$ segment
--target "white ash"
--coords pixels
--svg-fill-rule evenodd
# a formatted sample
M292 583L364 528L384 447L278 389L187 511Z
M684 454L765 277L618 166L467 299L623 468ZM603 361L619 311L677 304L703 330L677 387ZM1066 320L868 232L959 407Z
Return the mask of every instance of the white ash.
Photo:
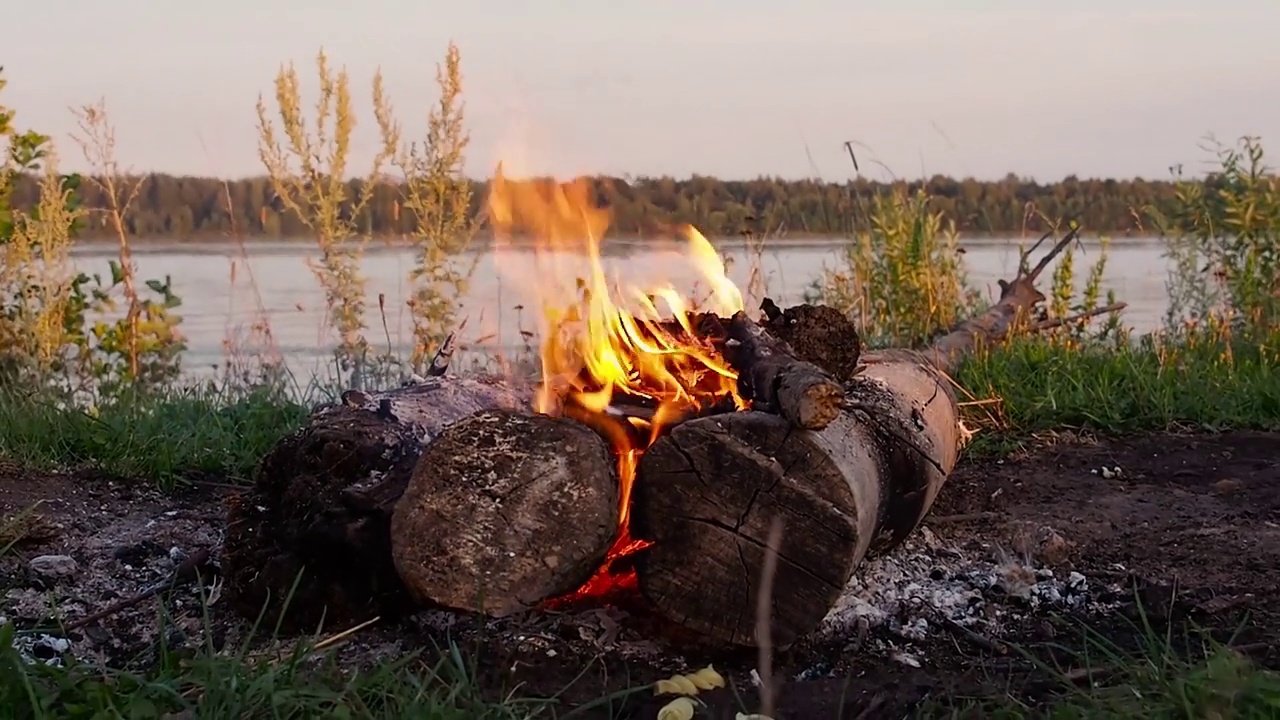
M15 627L14 645L26 662L59 665L71 658L98 664L127 663L154 649L158 637L173 648L179 645L200 646L205 636L202 589L194 585L183 586L67 633L59 628L112 605L170 577L175 567L197 549L218 547L223 514L219 504L174 503L153 492L133 492L131 501L106 502L116 489L108 485L106 493L71 492L47 503L79 521L67 526L24 559L19 551L0 559L0 577L12 580L0 594L0 616ZM165 619L158 620L159 603L165 604Z
M819 631L824 638L847 638L871 629L884 629L906 642L922 642L951 622L984 636L999 637L1009 625L1051 608L1080 612L1100 611L1096 587L1078 572L1057 573L1046 567L1035 568L1027 557L1013 557L1001 549L988 545L976 550L962 550L943 541L927 527L922 527L894 552L865 562L855 573L836 607L827 615Z

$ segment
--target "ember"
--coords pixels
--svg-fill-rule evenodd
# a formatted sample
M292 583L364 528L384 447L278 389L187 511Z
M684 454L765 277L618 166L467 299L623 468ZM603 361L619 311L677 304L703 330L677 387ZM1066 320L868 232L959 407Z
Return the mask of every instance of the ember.
M634 569L622 559L648 545L631 537L629 526L631 490L640 456L672 425L707 408L746 409L747 403L738 392L738 375L722 355L723 337L700 324L706 313L726 319L743 310L743 295L726 276L724 264L710 243L692 226L679 228L686 245L685 256L711 290L709 297L697 308L672 286L638 287L606 274L601 257L601 242L609 223L608 211L591 204L586 181L510 180L498 168L488 200L489 217L500 247L518 235L533 238L542 316L540 356L542 379L533 407L539 413L570 416L607 436L616 455L621 486L620 524L615 542L600 570L577 592L561 601L606 594L617 587L634 585ZM564 268L564 256L587 259L587 278Z

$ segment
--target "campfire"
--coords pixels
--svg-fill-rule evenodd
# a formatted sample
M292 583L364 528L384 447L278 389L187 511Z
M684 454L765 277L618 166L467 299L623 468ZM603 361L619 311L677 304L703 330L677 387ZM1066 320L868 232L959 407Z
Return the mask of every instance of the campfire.
M823 306L747 308L711 244L692 227L680 228L681 257L705 285L699 300L664 283L654 288L606 273L600 246L609 222L607 210L592 205L587 183L508 179L497 174L487 208L499 243L533 242L536 271L526 272L541 306L540 377L532 383L506 375L451 375L445 357L423 382L375 393L348 392L340 405L318 409L300 431L284 439L263 459L254 489L231 503L224 557L230 601L244 615L300 632L436 607L497 617L630 599L629 606L722 645L788 644L815 630L838 602L860 562L902 544L928 513L967 436L947 372L978 344L1001 341L1045 299L1033 282L1076 236L1072 229L1031 269L1002 284L1000 302L922 348L862 352L856 329L844 314Z
M629 505L638 462L645 451L669 428L687 418L711 411L745 410L750 406L738 391L738 373L724 357L725 336L716 320L744 312L742 293L726 275L725 266L711 243L690 225L678 229L686 245L684 256L711 291L696 306L671 285L641 287L606 273L600 245L610 222L607 211L591 206L585 178L564 184L549 179L518 181L506 179L499 168L488 196L488 215L499 247L528 238L533 241L538 281L534 288L541 306L540 382L533 406L537 413L572 417L606 436L616 457L620 488L619 529L603 566L570 597L552 599L552 604L606 595L618 587L634 587L635 574L626 559L651 543L633 538L629 526ZM566 255L587 260L586 277L567 272L560 261Z

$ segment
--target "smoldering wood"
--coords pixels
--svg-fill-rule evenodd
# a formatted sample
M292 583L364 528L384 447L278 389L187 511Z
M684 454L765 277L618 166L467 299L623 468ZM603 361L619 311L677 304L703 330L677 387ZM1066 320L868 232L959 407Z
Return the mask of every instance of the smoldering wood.
M797 358L817 365L839 382L845 382L855 374L862 350L861 338L856 326L850 318L831 306L803 304L782 309L769 297L762 300L761 309L765 316L764 325L769 334L785 342Z
M391 551L396 569L412 597L420 604L441 606L499 617L533 608L548 599L568 595L584 584L604 561L620 523L620 485L615 462L605 438L587 426L567 418L498 409L479 412L444 429L424 450L406 490L396 504L390 525Z
M753 409L780 415L796 427L815 430L821 429L837 417L843 397L843 387L826 372L815 364L798 359L786 343L772 335L760 324L739 310L728 322L725 349L726 360L739 374L739 390L744 398L751 400Z
M533 388L503 377L481 375L465 377L430 377L420 383L382 392L348 392L343 403L317 410L299 430L281 439L262 459L253 486L229 500L227 533L222 556L228 602L250 620L265 612L262 626L269 631L279 619L285 632L312 632L321 624L341 627L379 615L395 615L414 606L391 560L390 525L393 507L409 482L412 470L427 443L446 427L481 410L499 408L520 409L532 407Z

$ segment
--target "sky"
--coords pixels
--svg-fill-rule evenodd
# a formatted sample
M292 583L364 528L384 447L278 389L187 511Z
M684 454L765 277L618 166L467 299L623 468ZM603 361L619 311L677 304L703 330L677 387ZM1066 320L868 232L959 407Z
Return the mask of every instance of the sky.
M314 59L320 47L352 76L359 122L354 163L367 166L375 147L368 83L379 67L407 139L423 136L428 105L436 100L434 70L452 39L461 49L471 143L466 172L482 178L503 158L519 171L557 174L775 176L842 180L854 174L842 143L855 140L863 174L877 179L942 174L992 179L1010 172L1048 182L1067 176L1165 178L1176 162L1192 171L1205 167L1204 136L1230 141L1246 133L1280 141L1280 3L1275 0L1080 0L1052 3L1045 0L467 0L221 0L215 4L147 0L19 2L5 11L0 61L10 82L0 101L17 110L18 126L40 130L58 139L64 170L85 166L69 135L76 127L70 109L103 99L116 128L119 164L132 171L231 177L263 174L258 158L255 104L284 63L297 65L310 101L315 93Z

